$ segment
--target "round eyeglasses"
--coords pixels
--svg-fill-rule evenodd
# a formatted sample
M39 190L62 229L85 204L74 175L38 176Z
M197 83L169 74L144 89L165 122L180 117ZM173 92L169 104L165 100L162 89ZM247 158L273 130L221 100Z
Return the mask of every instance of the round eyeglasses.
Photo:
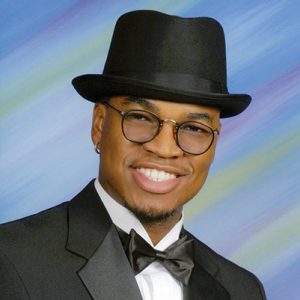
M155 114L149 111L135 109L127 111L121 111L110 104L106 102L105 105L117 111L122 117L121 125L123 134L126 139L132 142L143 144L151 141L158 135L164 123L169 122L174 124L174 136L178 147L183 151L189 154L198 155L205 153L212 146L215 136L215 131L218 135L219 133L218 129L213 129L207 125L197 121L186 121L178 124L173 120L168 119L162 120Z

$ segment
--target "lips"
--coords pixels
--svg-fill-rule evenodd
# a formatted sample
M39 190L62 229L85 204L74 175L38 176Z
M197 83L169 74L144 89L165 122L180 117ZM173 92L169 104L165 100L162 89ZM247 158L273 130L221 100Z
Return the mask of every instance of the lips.
M166 181L171 179L175 179L177 176L174 174L166 172L162 170L153 169L147 168L138 168L137 171L144 175L150 180L158 182Z
M135 167L131 169L132 171L133 177L137 185L143 190L151 193L162 194L167 193L173 191L177 187L180 182L182 176L177 169L170 167L163 166L154 167L152 164L151 167L148 163L148 165Z

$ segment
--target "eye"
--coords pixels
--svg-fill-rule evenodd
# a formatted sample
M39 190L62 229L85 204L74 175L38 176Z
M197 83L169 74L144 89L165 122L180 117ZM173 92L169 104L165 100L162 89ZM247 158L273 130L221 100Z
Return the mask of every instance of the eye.
M202 134L206 135L207 134L211 134L211 132L210 128L204 125L196 123L185 123L180 126L180 130L186 133L198 134Z
M202 132L202 128L195 126L191 125L187 125L182 128L182 129L186 131L198 132Z
M152 120L151 116L146 113L140 112L130 112L126 115L126 119L129 121L134 121L147 122L151 122Z

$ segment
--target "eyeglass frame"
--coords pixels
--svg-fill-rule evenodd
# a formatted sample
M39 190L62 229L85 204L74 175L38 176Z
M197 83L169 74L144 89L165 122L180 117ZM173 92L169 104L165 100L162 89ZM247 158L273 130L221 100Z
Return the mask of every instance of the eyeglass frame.
M122 131L124 137L131 142L133 142L141 145L147 143L151 141L157 137L162 128L164 124L164 123L169 122L173 123L175 125L173 130L174 134L174 138L177 146L184 152L193 155L201 155L208 151L212 145L214 141L215 137L215 131L219 136L219 132L220 133L218 129L214 129L211 127L201 122L197 121L185 121L181 123L177 123L175 120L169 119L165 119L163 120L159 118L156 114L152 112L147 110L137 109L131 109L127 111L122 111L113 106L107 102L104 102L103 104L113 109L119 113L121 115L122 119L121 125ZM126 114L127 115L133 111L137 111L149 113L157 119L159 125L155 134L152 138L148 140L143 142L139 142L129 139L126 135L124 131L124 125L123 125ZM208 128L209 128L212 134L212 138L210 143L206 150L198 154L192 153L185 150L181 147L178 141L178 132L180 127L186 123L192 123L190 122L197 123L203 125Z

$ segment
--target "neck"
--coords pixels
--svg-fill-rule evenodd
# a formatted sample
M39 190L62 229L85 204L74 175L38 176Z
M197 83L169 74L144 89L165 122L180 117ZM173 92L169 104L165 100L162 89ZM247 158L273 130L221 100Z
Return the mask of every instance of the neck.
M178 212L173 216L168 219L161 222L146 222L142 220L141 221L141 222L148 234L153 244L154 245L158 244L168 233L175 225L180 219L181 217L181 212Z

